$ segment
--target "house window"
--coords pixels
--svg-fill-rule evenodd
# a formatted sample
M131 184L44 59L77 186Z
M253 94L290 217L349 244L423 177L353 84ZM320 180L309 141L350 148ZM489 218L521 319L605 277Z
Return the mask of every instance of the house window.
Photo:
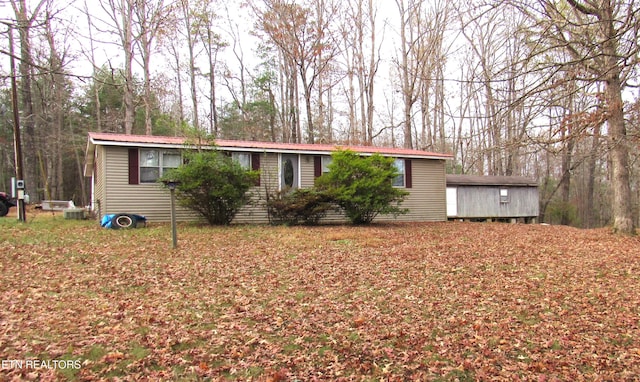
M332 162L332 157L330 156L328 156L324 155L326 156L321 156L321 170L322 174L324 174L329 172L329 167L328 167Z
M396 177L393 182L393 186L396 187L405 187L405 161L402 159L396 159L394 163L394 165L398 171L398 175Z
M503 189L500 189L500 203L509 203L509 190L505 188L501 188Z
M324 174L329 172L329 165L332 161L332 157L328 155L317 155L313 157L314 161L314 176L315 178L319 177Z
M178 151L174 150L141 149L139 152L140 183L154 183L169 170L180 166L181 162L181 156Z
M233 152L232 155L232 159L240 164L243 168L247 170L251 170L252 169L251 160L251 153Z

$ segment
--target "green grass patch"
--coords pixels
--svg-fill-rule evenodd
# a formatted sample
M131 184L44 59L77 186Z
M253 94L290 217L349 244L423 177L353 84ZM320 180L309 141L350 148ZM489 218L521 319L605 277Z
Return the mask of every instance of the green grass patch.
M149 355L151 351L143 346L137 343L134 343L129 351L129 353L135 361L136 360L140 360L144 358Z
M93 345L84 355L85 359L87 359L91 361L96 362L100 360L107 354L107 350L101 346L99 345Z

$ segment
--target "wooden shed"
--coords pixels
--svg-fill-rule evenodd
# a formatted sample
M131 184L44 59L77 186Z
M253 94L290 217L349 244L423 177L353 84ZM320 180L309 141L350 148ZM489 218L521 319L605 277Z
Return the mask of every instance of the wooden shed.
M539 214L539 192L537 182L533 179L515 176L481 176L459 175L446 175L446 183L447 217L451 220L471 220L506 221L515 222L521 220L527 223L535 222Z

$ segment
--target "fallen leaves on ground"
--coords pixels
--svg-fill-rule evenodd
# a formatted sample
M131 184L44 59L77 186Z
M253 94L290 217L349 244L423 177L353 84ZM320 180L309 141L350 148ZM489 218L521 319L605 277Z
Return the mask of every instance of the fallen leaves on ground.
M0 223L3 251L1 261L0 359L80 360L81 369L1 369L6 379L98 379L311 381L316 380L410 380L549 381L636 380L640 374L640 238L611 235L607 229L583 230L557 226L462 223L385 224L366 227L338 226L300 227L238 226L217 228L181 224L178 250L171 250L171 231L168 225L153 225L144 229L115 231L98 228L96 222L77 222L40 218L38 224Z

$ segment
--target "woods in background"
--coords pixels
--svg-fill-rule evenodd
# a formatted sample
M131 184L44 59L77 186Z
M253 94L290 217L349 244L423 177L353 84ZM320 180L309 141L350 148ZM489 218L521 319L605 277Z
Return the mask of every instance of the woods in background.
M13 28L26 183L32 199L72 199L79 205L89 203L89 191L82 175L87 131L98 131L131 134L184 135L191 131L202 131L224 139L393 146L454 153L447 169L453 173L495 175L522 175L538 179L541 189L541 221L585 227L613 226L616 231L630 233L639 223L640 178L639 149L640 139L638 5L635 1L539 0L530 3L513 0L420 1L250 0L246 1L164 0L35 1L3 0L3 37ZM9 190L9 179L14 176L13 145L8 38L3 38L0 91L0 190Z

